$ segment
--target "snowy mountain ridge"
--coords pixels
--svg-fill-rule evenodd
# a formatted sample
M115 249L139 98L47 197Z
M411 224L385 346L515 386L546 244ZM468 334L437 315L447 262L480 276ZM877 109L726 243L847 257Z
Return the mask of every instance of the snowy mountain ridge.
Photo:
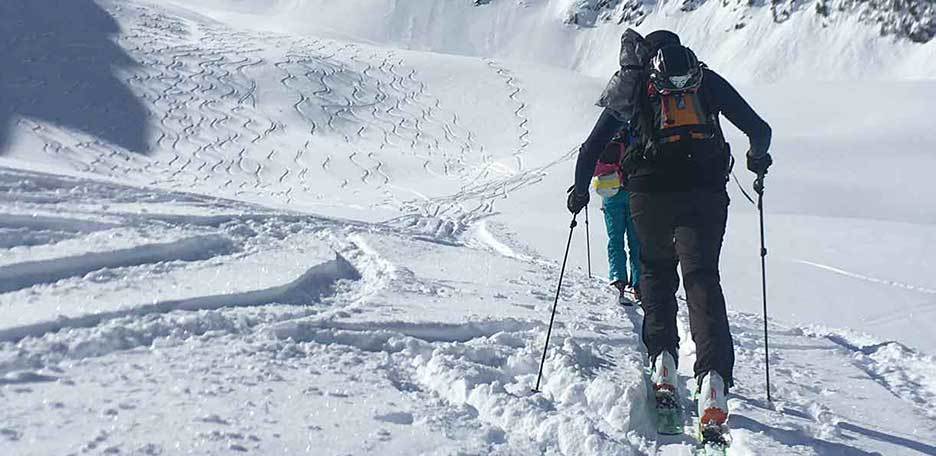
M769 9L775 23L782 24L797 14L814 14L824 18L855 16L863 23L877 26L881 36L893 35L919 43L929 42L936 34L936 2L929 0L773 0L766 2L751 0L665 0L655 1L633 0L577 0L569 7L565 21L572 24L592 26L599 22L611 22L638 26L660 5L674 3L679 5L679 10L685 12L695 11L709 1L730 12L738 18L733 28L742 30L747 24L746 20L752 12L761 9ZM481 0L482 4L492 0Z

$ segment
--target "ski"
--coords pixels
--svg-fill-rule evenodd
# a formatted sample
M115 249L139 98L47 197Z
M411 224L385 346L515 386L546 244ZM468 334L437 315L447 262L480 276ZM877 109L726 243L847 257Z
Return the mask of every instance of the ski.
M624 307L632 307L639 302L637 295L632 287L626 285L620 281L615 281L610 284L618 293L618 304Z
M620 293L618 302L620 306L627 307L632 307L636 304L633 298L627 294L623 293Z
M696 454L703 456L727 456L727 452L730 445L730 434L726 425L700 425L699 433L700 449Z
M619 292L619 304L625 307L633 307L640 304L639 294L635 292L633 288L629 287Z
M662 435L681 435L684 431L684 423L682 411L676 392L668 389L661 388L654 391L656 416L657 432Z

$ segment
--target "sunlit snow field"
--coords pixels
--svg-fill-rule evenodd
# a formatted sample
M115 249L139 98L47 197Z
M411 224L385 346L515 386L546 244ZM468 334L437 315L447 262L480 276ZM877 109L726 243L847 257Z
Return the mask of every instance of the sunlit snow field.
M692 454L693 437L657 437L648 407L639 310L620 308L606 283L605 233L596 201L589 207L593 278L586 276L585 225L577 227L540 395L532 393L571 215L563 207L576 152L600 111L593 104L615 64L620 27L575 28L557 19L571 2L438 2L211 1L73 0L13 0L0 7L0 58L10 64L0 77L0 393L0 454ZM732 205L721 265L737 350L737 387L731 391L733 454L936 454L936 335L936 247L932 99L936 98L933 44L911 45L848 22L827 30L804 19L772 30L764 17L725 39L715 33L730 20L711 2L693 16L662 9L641 27L673 26L712 68L729 77L775 131L766 197L774 405L765 403L757 212L739 191L753 180L742 164L747 141L734 129L727 130L739 162L729 189ZM683 405L690 407L692 346L686 314L680 314ZM832 62L819 74L819 60Z

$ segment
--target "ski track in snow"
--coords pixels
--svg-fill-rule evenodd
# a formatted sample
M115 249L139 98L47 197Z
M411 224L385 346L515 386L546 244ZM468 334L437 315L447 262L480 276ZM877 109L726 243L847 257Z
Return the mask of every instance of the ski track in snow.
M157 122L152 138L157 152L148 158L123 152L94 140L74 140L75 135L47 125L31 124L30 132L46 145L44 151L80 171L118 178L143 179L164 188L186 188L266 201L272 199L288 204L306 196L322 199L321 180L355 192L368 192L377 203L396 207L405 202L388 185L395 179L381 156L408 156L430 175L459 175L474 167L472 133L463 129L411 68L391 50L334 41L233 30L217 23L200 22L159 11L155 6L126 2L112 12L128 28L119 41L141 65L125 70L125 82L146 104ZM293 96L293 116L267 112L258 102L261 87L265 97ZM279 71L279 88L266 86L252 75ZM346 145L335 147L332 138L342 138ZM361 150L375 143L376 150ZM338 156L347 163L335 163Z
M200 236L162 244L143 245L127 249L100 253L90 253L69 257L20 263L7 266L0 266L0 293L10 292L44 283L51 283L65 278L79 276L101 269L127 267L165 261L194 261L206 259L216 255L230 253L234 246L228 239L217 236Z
M70 177L0 167L0 306L9 317L0 322L0 394L6 405L0 417L0 443L14 454L166 454L187 450L197 454L330 452L341 454L690 454L693 436L661 437L653 432L638 310L619 308L603 282L570 270L559 296L559 314L547 354L541 395L533 392L558 265L501 238L486 221L497 201L537 182L576 154L574 149L536 168L522 160L531 147L529 107L517 77L501 63L485 59L479 71L502 81L517 134L513 168L496 162L468 125L421 76L426 64L401 51L335 40L245 31L145 3L122 1L108 4L124 31L117 42L140 64L119 73L151 113L153 155L138 155L49 123L19 118L15 126L40 143L44 157L84 177ZM732 392L733 454L935 454L936 360L894 341L874 341L839 330L771 325L774 405L764 403L760 375L763 342L757 315L731 314L737 349L738 385ZM398 210L402 215L381 223L351 222L254 205L250 202L290 205L332 199L340 203ZM679 316L684 405L690 421L693 347L684 310ZM837 274L927 294L936 291L799 261ZM404 185L415 177L452 190L429 195ZM868 404L885 419L877 421L855 404ZM148 189L113 182L147 182Z
M523 155L527 150L530 144L530 131L527 126L529 122L529 118L523 113L527 108L527 103L521 100L520 95L523 91L515 75L498 62L489 59L486 63L496 74L502 78L510 91L508 96L509 100L517 106L516 110L513 113L518 121L517 129L519 134L517 150L513 154L515 158L517 167L516 172L524 172Z
M936 289L921 287L904 283L897 281L881 279L851 272L831 266L826 265L805 260L794 260L795 263L807 265L848 277L873 283L880 284L902 289L932 295L936 295Z
M127 85L142 98L158 121L152 138L157 152L147 157L120 151L92 140L75 141L73 134L38 124L30 131L46 144L45 152L73 165L74 170L116 178L144 180L155 186L172 189L180 187L255 201L277 201L287 205L297 202L347 198L403 211L413 228L434 235L457 236L473 220L493 212L495 202L517 188L538 182L546 168L526 169L521 158L530 146L527 109L517 77L494 60L485 62L506 85L508 102L517 106L510 114L517 121L518 145L513 154L517 164L513 170L495 162L476 139L477 135L461 126L457 112L448 110L419 77L419 72L393 50L329 40L233 30L222 25L173 16L152 6L128 2L115 11L115 17L129 25L119 41L141 65L124 71ZM458 193L424 199L412 199L410 189L400 187L393 168L386 166L388 157L408 160L428 178L452 180L462 187ZM265 97L292 97L290 114L264 109L258 102L261 87ZM278 87L266 87L251 75L274 72Z

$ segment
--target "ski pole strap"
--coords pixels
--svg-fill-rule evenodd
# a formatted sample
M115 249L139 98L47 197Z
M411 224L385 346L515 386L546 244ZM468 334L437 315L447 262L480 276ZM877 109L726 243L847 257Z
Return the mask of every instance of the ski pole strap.
M748 193L745 189L734 171L731 171L731 176L735 182L743 196L756 208L757 204L754 200Z

